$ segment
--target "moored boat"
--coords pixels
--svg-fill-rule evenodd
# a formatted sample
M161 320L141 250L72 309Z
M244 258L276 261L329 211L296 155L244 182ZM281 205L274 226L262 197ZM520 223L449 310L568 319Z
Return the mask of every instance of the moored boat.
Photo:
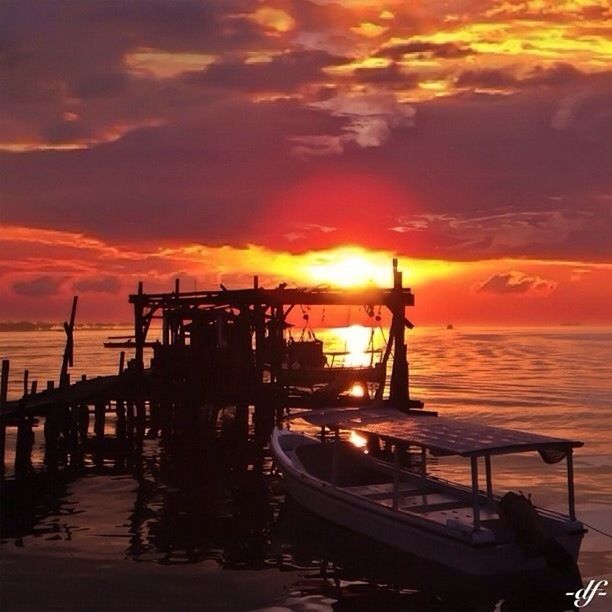
M564 576L569 586L580 583L576 562L585 529L575 517L572 452L581 442L456 421L440 417L404 415L388 408L301 412L298 416L326 431L334 431L333 440L278 428L272 433L273 454L286 482L288 493L302 506L329 521L355 531L383 544L474 577L509 578L526 574ZM510 493L500 497L493 492L491 458L497 455L538 451L548 464L566 458L568 469L568 515L534 506L522 496ZM465 457L470 463L473 486L467 487L432 476L427 471L427 455ZM357 432L363 446L359 448L339 435L340 429ZM485 490L480 490L478 466L484 462ZM410 449L418 449L416 465Z

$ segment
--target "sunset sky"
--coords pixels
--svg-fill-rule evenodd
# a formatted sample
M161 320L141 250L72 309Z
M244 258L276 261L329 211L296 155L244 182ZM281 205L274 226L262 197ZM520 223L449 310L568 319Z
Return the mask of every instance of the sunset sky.
M296 0L237 0L32 2L19 0L0 5L0 225L0 320L53 320L67 317L72 294L80 294L80 321L130 320L127 296L141 279L149 291L169 290L178 275L185 290L245 286L256 273L265 287L285 280L291 285L390 283L391 258L397 256L418 302L411 316L417 324L458 323L509 324L612 323L612 13L607 0L442 0L438 1Z

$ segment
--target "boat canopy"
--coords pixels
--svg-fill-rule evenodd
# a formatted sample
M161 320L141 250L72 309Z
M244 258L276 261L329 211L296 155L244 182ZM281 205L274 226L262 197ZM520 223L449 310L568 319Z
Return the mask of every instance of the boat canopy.
M429 449L433 453L439 455L456 455L469 457L539 451L546 463L555 463L564 458L570 449L584 445L579 441L552 437L442 417L419 415L409 415L390 408L358 408L305 411L292 415L291 419L299 417L314 425L336 429L349 429L377 435L395 443L410 444Z

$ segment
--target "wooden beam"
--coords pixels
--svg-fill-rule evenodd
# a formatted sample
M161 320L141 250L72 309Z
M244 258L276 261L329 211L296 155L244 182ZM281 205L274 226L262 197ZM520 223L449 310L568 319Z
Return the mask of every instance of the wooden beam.
M180 303L186 306L225 305L238 307L258 303L270 306L289 305L345 305L362 306L366 304L379 305L394 305L399 301L406 306L414 306L414 296L410 289L402 288L399 292L395 289L350 289L346 290L336 289L273 289L251 288L238 290L187 292L180 294ZM139 294L129 295L129 302L133 304L143 301L146 306L177 307L176 293Z

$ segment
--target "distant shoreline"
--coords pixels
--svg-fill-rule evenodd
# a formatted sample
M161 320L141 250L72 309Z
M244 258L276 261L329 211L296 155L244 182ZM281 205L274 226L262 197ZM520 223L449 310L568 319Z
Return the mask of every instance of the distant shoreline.
M25 321L13 322L10 321L6 322L0 322L0 332L30 332L53 331L63 331L63 324L59 323L45 322L29 322ZM75 330L105 330L124 329L133 327L132 323L85 323L81 324L76 324Z

